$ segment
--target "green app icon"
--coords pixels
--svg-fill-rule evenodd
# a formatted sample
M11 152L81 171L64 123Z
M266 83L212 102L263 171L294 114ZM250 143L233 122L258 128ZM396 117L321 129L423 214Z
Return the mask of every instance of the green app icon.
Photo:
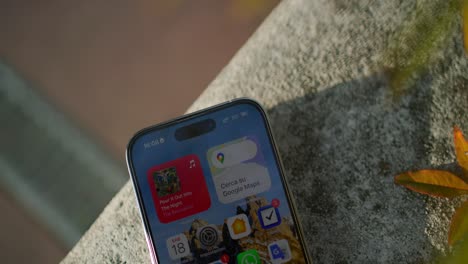
M256 250L248 250L237 255L237 263L240 264L261 264L260 256Z

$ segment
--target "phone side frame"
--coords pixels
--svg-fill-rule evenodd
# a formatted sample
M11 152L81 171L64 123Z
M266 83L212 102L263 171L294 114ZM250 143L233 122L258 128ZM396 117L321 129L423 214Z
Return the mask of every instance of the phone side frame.
M158 264L158 258L153 239L151 229L147 215L143 205L143 200L139 189L135 171L131 159L131 150L136 140L141 136L152 131L162 129L165 127L179 123L202 114L208 113L237 104L247 103L258 109L262 116L273 151L281 179L292 215L294 221L298 232L297 233L301 244L304 250L304 256L307 263L312 263L310 254L306 243L305 242L302 225L297 214L297 208L293 197L285 177L284 166L278 150L267 114L263 107L255 100L248 98L238 98L206 108L154 125L140 130L130 139L126 149L126 161L130 177L133 187L144 230L146 242L150 253L151 263L154 264Z
M292 215L294 221L298 232L297 232L303 251L305 259L307 264L312 264L312 259L308 248L305 240L303 231L302 224L297 214L297 207L292 193L290 190L289 185L286 179L285 174L283 162L281 157L279 151L270 123L268 116L265 110L257 101L251 99L245 98L251 101L259 110L262 114L267 131L270 142L272 145L272 147L279 171L280 176L285 192Z

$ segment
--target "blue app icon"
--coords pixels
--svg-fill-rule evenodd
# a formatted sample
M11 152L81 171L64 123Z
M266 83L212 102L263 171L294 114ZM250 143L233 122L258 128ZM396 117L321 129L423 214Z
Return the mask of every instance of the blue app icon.
M282 239L273 242L268 245L268 251L270 259L272 264L277 264L286 263L292 259L292 256L288 241L286 239Z
M284 259L285 257L284 253L283 252L279 246L278 244L274 244L272 245L271 245L270 249L272 253L272 257L274 260L279 259Z

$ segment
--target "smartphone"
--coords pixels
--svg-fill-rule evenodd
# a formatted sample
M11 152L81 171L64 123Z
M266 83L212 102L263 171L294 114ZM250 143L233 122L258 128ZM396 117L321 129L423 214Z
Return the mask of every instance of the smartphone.
M239 99L180 117L180 118L141 130L130 140L127 150L127 162L141 214L152 263L217 263L221 264L288 263L311 263L304 242L302 233L285 179L279 156L265 112L257 102L249 99Z

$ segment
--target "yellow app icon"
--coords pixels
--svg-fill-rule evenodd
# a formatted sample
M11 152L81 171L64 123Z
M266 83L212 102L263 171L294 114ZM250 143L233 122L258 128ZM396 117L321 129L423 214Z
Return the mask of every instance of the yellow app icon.
M244 214L240 214L235 216L234 216L227 219L227 224L230 235L232 239L239 239L249 235L251 232L251 227L248 219L246 215Z

